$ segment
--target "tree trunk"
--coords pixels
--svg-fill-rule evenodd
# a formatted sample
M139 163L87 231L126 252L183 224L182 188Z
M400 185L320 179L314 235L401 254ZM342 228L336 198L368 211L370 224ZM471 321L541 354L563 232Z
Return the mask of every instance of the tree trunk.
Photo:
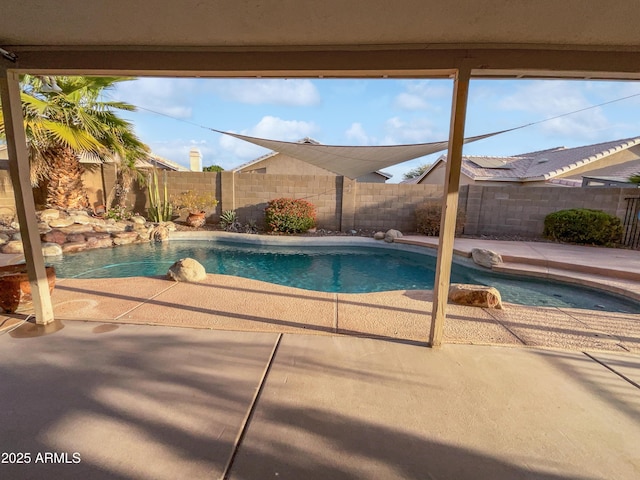
M47 187L47 206L51 208L66 209L84 209L88 208L89 204L87 193L84 187L82 176L84 170L73 150L69 148L59 147L50 149L45 155L47 162L47 171L46 176L48 180Z

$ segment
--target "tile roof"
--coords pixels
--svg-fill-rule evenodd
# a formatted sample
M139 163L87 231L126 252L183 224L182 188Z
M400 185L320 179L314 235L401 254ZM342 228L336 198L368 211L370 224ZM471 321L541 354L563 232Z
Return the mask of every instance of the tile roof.
M640 144L640 136L624 139L573 148L558 147L506 157L474 156L463 156L462 173L475 180L522 181L547 180L610 155ZM442 155L438 160L446 161L446 156ZM487 168L492 165L497 165L497 167Z

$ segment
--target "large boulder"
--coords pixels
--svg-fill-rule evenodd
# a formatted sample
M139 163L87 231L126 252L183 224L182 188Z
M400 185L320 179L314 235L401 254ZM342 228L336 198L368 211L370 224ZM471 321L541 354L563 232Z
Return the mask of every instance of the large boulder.
M471 252L473 260L476 264L483 266L487 268L492 268L493 266L501 264L503 261L501 255L497 253L490 250L478 248L474 248Z
M22 241L18 240L11 240L3 245L1 252L5 254L22 254L24 253Z
M50 243L46 242L42 244L42 253L44 257L54 257L63 255L63 251L61 246L57 243Z
M48 222L50 227L53 228L57 228L68 227L74 224L74 220L69 217L65 217L67 218L60 218L52 219L52 220Z
M67 235L59 230L53 230L45 234L41 237L44 242L62 244L66 243L67 239Z
M163 225L159 225L152 228L149 233L149 239L156 242L161 242L165 241L169 239L169 231L167 227Z
M393 229L391 229L386 232L384 237L384 241L388 243L391 243L395 241L395 239L399 238L403 236L401 232L397 230Z
M46 222L48 222L52 220L57 219L60 217L60 211L56 209L46 209L41 212L40 213L40 217L41 221Z
M492 287L466 284L451 284L449 289L448 300L456 304L480 307L488 308L503 309L502 305L500 292L496 288Z
M373 238L376 240L383 240L385 237L385 232L379 231L375 233Z
M206 272L203 266L195 260L190 258L185 258L174 263L169 269L167 273L167 278L180 282L199 282L206 279Z

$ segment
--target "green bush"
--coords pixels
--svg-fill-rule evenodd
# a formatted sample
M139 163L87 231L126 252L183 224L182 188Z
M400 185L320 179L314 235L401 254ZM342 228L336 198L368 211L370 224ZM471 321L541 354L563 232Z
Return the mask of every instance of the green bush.
M309 202L300 199L279 198L270 201L265 210L267 228L269 231L281 233L293 233L304 232L315 226L316 220L315 206Z
M545 216L543 236L558 241L571 243L601 245L611 245L621 241L623 229L620 219L603 211L587 209L569 209L555 212Z
M438 236L440 232L440 227L442 207L440 200L432 200L434 201L429 201L417 207L415 211L417 227L417 232L429 236ZM462 233L466 218L465 212L458 208L455 232L458 235Z

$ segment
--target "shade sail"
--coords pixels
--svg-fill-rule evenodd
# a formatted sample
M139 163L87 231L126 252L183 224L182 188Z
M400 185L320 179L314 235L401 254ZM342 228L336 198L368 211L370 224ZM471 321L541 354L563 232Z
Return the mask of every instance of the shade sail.
M217 132L290 156L347 177L353 179L384 168L447 149L448 140L428 143L381 146L343 146L288 142L254 137L211 129ZM467 138L463 142L469 143L500 134L511 130L505 130Z

